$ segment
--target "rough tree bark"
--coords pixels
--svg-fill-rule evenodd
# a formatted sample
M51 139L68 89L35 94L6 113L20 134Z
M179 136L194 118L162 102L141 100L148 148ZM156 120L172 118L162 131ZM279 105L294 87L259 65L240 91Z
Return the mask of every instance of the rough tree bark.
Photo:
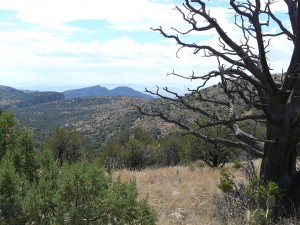
M160 94L159 89L155 92L147 91L181 108L195 112L201 120L196 119L191 121L181 118L173 118L160 111L149 111L139 108L143 114L158 117L166 121L177 125L188 132L210 143L220 143L225 145L244 149L262 157L261 174L261 182L265 184L270 181L274 181L278 183L287 200L285 204L287 212L291 212L299 207L300 191L300 174L296 167L296 158L298 153L300 137L300 13L299 0L283 0L286 4L287 16L291 24L285 27L279 16L272 12L273 4L278 4L272 0L268 0L263 4L261 0L245 1L238 1L232 0L228 1L230 9L234 13L233 22L240 31L240 36L239 40L224 29L220 24L211 14L208 8L209 2L198 0L185 0L182 7L175 8L191 28L185 32L172 28L175 33L167 33L161 27L153 29L169 39L173 39L180 47L178 51L184 48L192 49L194 54L203 53L203 57L216 57L218 64L217 69L204 75L197 76L193 73L190 77L172 72L173 75L192 80L202 80L201 84L197 89L191 90L189 96L199 102L217 105L228 111L225 116L212 109L208 110L203 105L191 103L186 96L181 96L165 87L164 90L174 95L174 99ZM270 42L281 36L286 36L294 46L289 65L281 65L285 70L280 77L272 74L272 69L267 56L277 49L270 49ZM191 33L212 31L219 36L219 44L215 46L210 46L186 42L182 37ZM212 98L201 93L201 89L210 78L220 77L219 87L223 90L225 99ZM266 132L264 140L246 132L240 124L249 120L265 124ZM205 128L218 125L226 126L230 132L229 136L234 136L236 139L212 138L200 131ZM249 107L255 109L255 113L248 115L237 115L237 98ZM276 26L276 32L270 28Z

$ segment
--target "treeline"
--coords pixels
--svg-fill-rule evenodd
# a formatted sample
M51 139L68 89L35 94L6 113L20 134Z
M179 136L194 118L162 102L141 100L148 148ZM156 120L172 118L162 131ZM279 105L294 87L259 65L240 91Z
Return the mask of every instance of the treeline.
M223 165L228 162L236 159L239 155L239 151L236 149L229 148L220 144L209 144L194 136L189 134L176 133L172 133L163 137L158 138L150 132L146 131L139 127L133 128L122 131L110 139L100 153L100 160L109 170L114 169L119 169L123 168L136 170L140 170L147 167L156 166L162 167L165 166L172 166L180 164L189 164L198 160L201 160L211 167L215 167Z
M135 182L122 182L118 179L113 179L103 168L99 159L92 159L91 151L86 151L87 143L79 134L61 129L57 129L49 140L45 143L41 149L34 149L31 135L28 129L20 128L12 114L0 111L0 224L81 224L142 224L147 225L155 224L156 214L145 199L139 200Z

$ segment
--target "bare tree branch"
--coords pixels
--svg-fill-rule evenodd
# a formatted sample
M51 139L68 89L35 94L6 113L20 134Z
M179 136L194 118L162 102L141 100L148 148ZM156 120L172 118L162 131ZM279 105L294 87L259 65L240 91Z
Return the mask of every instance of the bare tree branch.
M171 119L167 117L162 113L156 112L158 113L148 113L142 110L140 106L136 106L138 110L141 114L153 117L158 117L166 122L174 124L178 126L182 129L188 131L188 133L192 134L197 137L209 143L214 144L224 144L224 145L251 151L251 152L259 157L263 156L262 155L261 146L257 145L254 147L251 145L246 144L242 142L237 142L225 139L219 138L212 138L206 135L200 133L188 126L183 123L180 119L176 120ZM253 142L255 141L254 139Z

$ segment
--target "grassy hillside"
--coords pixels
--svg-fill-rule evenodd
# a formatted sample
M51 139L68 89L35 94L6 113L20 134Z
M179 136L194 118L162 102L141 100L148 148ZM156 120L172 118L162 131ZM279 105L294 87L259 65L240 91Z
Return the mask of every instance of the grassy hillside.
M128 129L134 126L139 126L146 130L150 131L156 134L164 135L174 131L179 130L175 126L164 122L157 118L142 116L133 105L138 105L143 108L152 109L158 108L168 112L171 108L160 99L148 99L132 97L116 96L111 97L85 97L69 99L26 107L12 109L21 123L21 124L26 125L32 129L36 141L40 142L48 138L55 128L60 127L64 127L68 129L78 131L88 138L94 149L100 149L108 139L119 131Z
M134 123L140 115L133 105L144 105L148 104L150 100L132 97L82 97L84 98L79 98L47 103L15 110L15 114L22 124L27 125L33 129L33 132L40 142L41 141L49 136L56 127L64 127L69 129L78 131L85 135L91 142L94 148L95 149L99 149L106 140L120 130L133 126Z
M148 197L149 202L159 214L158 225L169 225L173 224L182 225L192 224L203 225L214 225L225 224L219 217L214 200L217 195L222 195L222 191L217 187L220 181L220 169L218 168L213 169L208 167L198 168L177 166L179 167L173 167L154 169L148 169L141 171L128 171L126 170L113 172L115 177L120 177L122 181L127 181L135 177L140 197ZM235 169L230 165L227 166L237 179L244 179L243 171ZM231 221L231 224L241 224L242 221ZM258 161L255 165L259 165Z

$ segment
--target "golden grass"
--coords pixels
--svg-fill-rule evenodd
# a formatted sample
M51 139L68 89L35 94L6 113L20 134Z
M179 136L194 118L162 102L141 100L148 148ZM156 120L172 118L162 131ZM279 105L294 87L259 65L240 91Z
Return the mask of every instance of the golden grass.
M220 168L210 168L206 167L202 168L196 168L178 166L174 167L147 169L140 171L133 171L123 170L114 172L115 177L119 176L124 181L128 181L136 177L138 191L141 198L147 197L150 204L158 213L157 225L168 225L172 224L181 225L215 225L222 224L217 217L213 199L215 194L222 194L221 190L219 190L217 186L220 181ZM237 179L243 179L243 174L241 170L232 169L231 165L226 166L230 168L230 172L234 174ZM179 219L175 218L175 213L184 217ZM258 168L259 162L255 162L256 168Z
M220 224L216 218L213 203L213 195L220 192L217 187L219 180L219 169L203 168L197 168L193 170L187 167L167 167L169 168L153 169L148 169L141 171L118 171L113 175L120 176L122 181L127 181L135 177L139 193L141 198L148 196L148 200L151 206L153 206L158 213L159 216L157 224L165 225L172 224L183 224L187 225L206 224ZM174 218L175 213L182 215L185 218L178 219Z

